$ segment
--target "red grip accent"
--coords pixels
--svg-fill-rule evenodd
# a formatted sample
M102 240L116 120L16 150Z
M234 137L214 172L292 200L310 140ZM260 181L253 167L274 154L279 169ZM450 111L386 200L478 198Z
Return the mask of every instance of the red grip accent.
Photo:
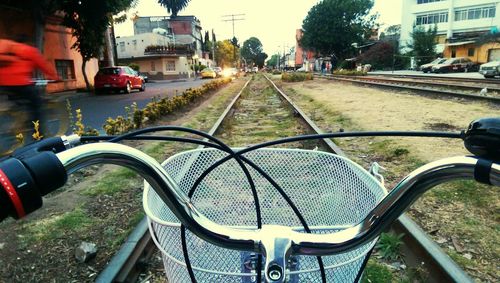
M0 183L4 189L11 200L12 204L13 204L19 218L25 217L25 213L23 205L17 193L9 179L4 172L0 168Z

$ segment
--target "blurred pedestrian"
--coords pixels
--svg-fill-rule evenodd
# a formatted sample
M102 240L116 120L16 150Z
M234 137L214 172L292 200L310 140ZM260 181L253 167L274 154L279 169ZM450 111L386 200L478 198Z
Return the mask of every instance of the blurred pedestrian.
M321 73L322 75L326 73L326 62L324 61L322 61L321 68Z
M33 128L32 121L40 121L40 125L44 124L42 120L42 99L33 81L34 72L40 69L48 80L58 80L57 72L54 67L46 61L38 49L28 44L27 36L18 36L14 39L0 39L0 94L7 94L9 99L16 102L18 108L23 100L27 102L30 122L26 126L31 129ZM19 109L13 109L14 111Z

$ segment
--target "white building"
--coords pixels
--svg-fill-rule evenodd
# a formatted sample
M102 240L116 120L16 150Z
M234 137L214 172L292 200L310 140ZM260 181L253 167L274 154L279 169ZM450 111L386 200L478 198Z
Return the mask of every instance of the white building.
M407 44L411 42L411 33L414 27L432 28L437 25L438 43L436 48L439 53L443 52L445 56L452 57L467 57L479 62L488 61L495 57L497 52L491 49L497 49L493 44L483 48L474 44L478 38L486 33L498 31L500 24L500 0L402 0L402 12L400 46L404 49Z
M126 65L133 63L139 65L141 72L148 73L149 77L155 79L171 79L192 76L191 64L194 62L190 59L194 52L189 49L189 45L184 45L174 44L172 38L167 37L156 33L143 33L132 36L120 37L116 37L117 53L119 64ZM186 48L180 49L181 46Z
M133 63L139 65L141 72L148 73L150 78L157 79L172 79L190 77L194 74L193 65L208 65L212 64L207 55L202 52L201 28L199 20L193 16L178 16L173 18L169 17L139 17L134 22L134 36L118 37L115 40L119 64L126 65Z

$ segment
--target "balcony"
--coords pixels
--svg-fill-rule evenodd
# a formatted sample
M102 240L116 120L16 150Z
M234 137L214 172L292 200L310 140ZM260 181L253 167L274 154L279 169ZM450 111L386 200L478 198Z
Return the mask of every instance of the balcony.
M160 56L191 56L193 55L195 50L193 44L170 44L168 45L151 45L146 47L144 51L144 55L149 55L149 56L153 55Z

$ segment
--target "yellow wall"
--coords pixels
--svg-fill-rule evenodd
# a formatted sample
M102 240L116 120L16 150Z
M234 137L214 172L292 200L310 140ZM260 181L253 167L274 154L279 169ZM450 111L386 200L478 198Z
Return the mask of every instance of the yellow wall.
M456 57L466 57L475 62L480 63L484 63L488 62L488 55L490 49L496 49L500 48L500 43L488 43L478 46L474 43L465 45L457 46L446 46L442 55L446 58L451 58L452 53L452 49L455 48L456 50ZM468 56L468 52L469 48L475 48L474 56Z

